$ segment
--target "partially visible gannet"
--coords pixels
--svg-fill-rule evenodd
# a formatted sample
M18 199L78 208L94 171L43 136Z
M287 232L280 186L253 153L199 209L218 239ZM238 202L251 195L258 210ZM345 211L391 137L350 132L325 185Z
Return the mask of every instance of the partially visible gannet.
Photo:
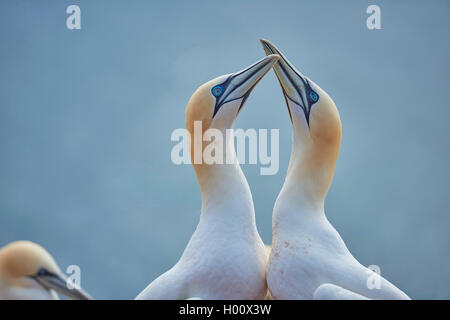
M282 57L273 67L283 92L293 128L293 141L290 160L285 181L273 209L272 234L272 248L267 269L267 278L269 290L274 299L342 299L347 298L394 299L410 299L407 295L382 277L377 278L381 286L369 289L368 280L374 273L359 263L350 253L341 237L327 219L324 212L324 200L332 181L341 141L341 124L338 111L332 99L319 86L296 70L293 66L277 48L267 40L261 40L266 54L277 54Z
M86 300L91 299L87 293L80 289L69 289L65 275L60 270L58 266L50 254L42 247L30 241L18 241L9 244L0 249L0 299L7 300L30 300L53 299L59 299L56 291L73 299Z
M141 299L263 299L267 292L265 273L267 258L266 250L256 228L253 201L247 181L236 159L235 154L233 134L226 135L226 131L232 129L236 118L252 90L278 59L278 55L269 55L242 71L219 77L200 86L191 97L186 108L186 127L191 137L191 158L201 190L202 202L200 221L179 261L168 271L149 284L136 298ZM232 164L207 164L203 158L203 151L211 145L200 140L207 129L216 129L222 134L224 147L222 158L226 160L230 155L234 160ZM201 122L200 138L195 136L195 122Z

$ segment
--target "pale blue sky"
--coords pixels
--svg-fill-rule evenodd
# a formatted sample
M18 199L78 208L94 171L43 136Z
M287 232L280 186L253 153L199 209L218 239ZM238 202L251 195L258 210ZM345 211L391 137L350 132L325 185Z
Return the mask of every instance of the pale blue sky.
M28 239L44 245L64 268L71 264L81 265L82 285L96 298L133 298L152 280L176 263L198 222L200 207L200 192L191 166L174 166L170 160L171 131L184 125L184 108L191 94L199 85L217 76L237 71L265 55L257 39L264 37L276 44L298 68L328 92L339 108L343 126L343 141L334 181L326 201L326 213L356 257L365 265L378 264L383 274L413 298L450 298L450 217L448 203L450 182L449 73L450 44L448 40L450 7L448 1L258 1L30 1L0 1L0 246L17 239ZM280 172L273 176L259 176L259 166L242 166L253 192L258 228L265 242L270 243L272 206L283 182L290 153L291 133L289 117L276 79L272 71L261 82L249 98L236 124L240 128L280 128ZM366 27L366 9L369 4L379 4L382 11L382 30L369 31ZM82 12L82 30L66 30L66 6L78 3Z

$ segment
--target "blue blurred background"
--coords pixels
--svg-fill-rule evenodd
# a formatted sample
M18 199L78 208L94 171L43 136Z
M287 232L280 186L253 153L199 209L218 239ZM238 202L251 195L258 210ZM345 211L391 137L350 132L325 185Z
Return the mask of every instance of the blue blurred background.
M199 85L217 76L240 70L265 55L257 39L264 37L275 43L299 69L326 90L338 105L343 125L342 147L333 184L326 200L326 213L356 257L365 265L378 264L383 274L413 298L450 298L450 214L449 209L450 165L450 75L450 3L445 1L173 1L0 1L0 246L14 240L29 239L46 247L64 269L70 264L79 264L82 272L82 284L95 298L132 299L151 281L172 266L180 256L198 222L200 210L200 193L192 168L186 165L176 166L170 160L172 130L184 126L184 110L189 97ZM236 124L238 128L280 128L280 170L276 176L261 176L257 165L242 166L253 192L258 227L264 242L271 243L271 216L273 204L283 182L290 153L291 131L289 119L277 80L272 71L260 83L248 100ZM66 7L75 3L81 7L81 30L67 30L66 25ZM381 30L368 30L366 9L371 3L381 6Z

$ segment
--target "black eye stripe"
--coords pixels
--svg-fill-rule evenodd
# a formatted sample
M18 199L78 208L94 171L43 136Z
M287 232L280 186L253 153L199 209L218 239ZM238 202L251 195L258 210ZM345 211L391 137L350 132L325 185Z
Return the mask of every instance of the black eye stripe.
M37 278L46 276L49 277L53 277L57 275L53 273L44 268L40 268L34 275L28 276L32 278Z
M226 90L228 86L231 81L232 77L232 75L230 75L223 83L216 85L211 89L213 90L218 87L220 87L222 88L222 92L218 96L214 95L214 92L212 92L212 93L216 100L214 109L213 116L211 117L215 118L214 117L220 108L219 101L223 94Z
M223 91L223 90L222 86L218 85L216 86L214 86L211 90L212 94L216 97L218 97L222 95Z
M319 96L311 87L307 78L301 76L291 67L292 70L297 74L304 85L306 97L302 94L301 88L297 87L295 83L286 70L282 64L278 64L281 68L291 84L295 89L299 96L301 100L299 104L294 100L287 94L282 85L281 87L285 97L286 98L302 108L308 125L309 127L309 119L311 110L313 105L319 100ZM290 116L292 122L292 117L290 113ZM288 106L289 114L290 111Z

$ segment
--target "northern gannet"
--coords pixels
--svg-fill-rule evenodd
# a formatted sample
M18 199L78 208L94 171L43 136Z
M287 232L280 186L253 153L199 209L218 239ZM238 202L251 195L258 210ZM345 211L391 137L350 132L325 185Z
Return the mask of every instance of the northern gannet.
M267 292L265 273L267 258L266 250L256 227L253 201L249 186L236 158L235 154L233 134L227 135L232 129L236 118L252 90L278 59L278 55L270 55L237 73L221 76L200 86L191 97L186 108L186 127L191 137L191 160L201 189L202 203L200 221L181 257L175 266L150 283L135 299L263 299ZM195 150L200 150L200 161L205 149L210 145L201 141L206 129L216 129L220 131L224 140L223 158L230 156L234 159L232 164L209 164L195 160ZM195 125L201 122L201 136L197 140L195 136Z
M50 254L42 247L30 241L19 241L11 243L0 249L0 299L5 300L38 300L59 299L56 291L73 299L84 300L92 299L89 295L81 289L70 289L67 284L67 278L60 270L58 266Z
M274 205L272 220L272 248L267 269L267 278L269 290L274 299L348 299L359 298L382 299L410 299L407 295L380 276L380 288L369 289L368 278L374 273L358 262L349 251L341 237L327 219L324 212L324 200L332 181L341 141L341 123L338 111L333 101L324 90L297 70L273 44L266 40L260 40L267 54L278 54L281 58L273 67L281 87L291 120L293 131L293 140L290 160L284 184Z

